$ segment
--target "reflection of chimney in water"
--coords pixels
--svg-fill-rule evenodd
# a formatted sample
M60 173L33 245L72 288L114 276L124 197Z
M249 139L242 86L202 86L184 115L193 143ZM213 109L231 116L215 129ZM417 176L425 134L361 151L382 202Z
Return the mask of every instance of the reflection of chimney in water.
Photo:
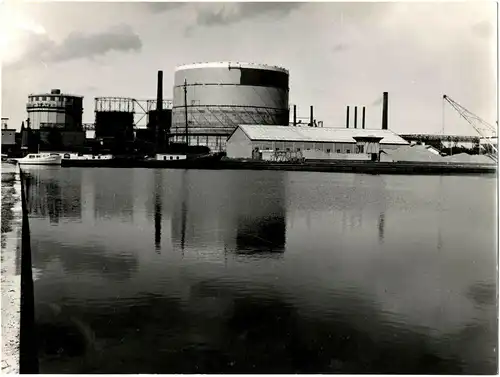
M383 243L384 238L385 224L385 212L381 212L379 216L378 227L378 235L379 243Z
M161 212L162 212L160 196L156 192L155 199L155 213L154 217L155 227L155 249L158 254L161 252L161 228L162 216Z
M188 188L186 180L186 170L184 170L182 178L182 195L181 218L181 251L183 255L184 253L185 241L186 230L187 214L187 188Z
M161 252L161 226L162 218L161 195L162 188L161 181L161 173L156 173L154 177L155 194L154 211L154 217L155 235L154 233L155 241L155 249L158 254Z

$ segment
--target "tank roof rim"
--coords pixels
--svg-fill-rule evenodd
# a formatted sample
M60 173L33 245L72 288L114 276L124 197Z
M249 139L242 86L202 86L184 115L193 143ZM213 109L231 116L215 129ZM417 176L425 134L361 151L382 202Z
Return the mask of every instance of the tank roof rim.
M247 62L227 61L213 61L211 62L198 62L179 65L175 67L175 72L192 69L203 68L215 68L231 66L235 67L240 66L253 67L264 70L269 70L283 72L289 74L289 70L283 67L275 65L271 65L260 63Z
M69 97L80 98L84 98L84 96L82 95L69 94L61 92L62 93L30 93L29 92L28 97L39 96L58 96Z

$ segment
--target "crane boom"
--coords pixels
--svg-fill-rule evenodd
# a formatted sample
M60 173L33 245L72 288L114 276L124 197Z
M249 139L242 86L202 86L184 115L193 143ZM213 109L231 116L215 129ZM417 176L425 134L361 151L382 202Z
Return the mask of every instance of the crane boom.
M493 152L495 156L491 156L495 158L498 154L497 146L492 142L492 138L493 139L497 140L497 127L494 126L485 121L446 95L443 95L443 100L447 102L458 112L461 117L465 119L482 138L486 140L486 142L489 146Z

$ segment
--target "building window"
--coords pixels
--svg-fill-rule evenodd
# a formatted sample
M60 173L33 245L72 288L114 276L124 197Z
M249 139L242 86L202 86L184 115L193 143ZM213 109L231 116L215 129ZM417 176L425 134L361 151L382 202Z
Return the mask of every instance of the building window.
M331 153L329 152L332 150L328 149L326 151L327 153Z
M170 156L170 160L173 160L173 158L174 157Z
M277 148L274 150L278 151L281 149Z
M50 99L50 101L55 101L55 97L51 96Z
M296 149L298 153L299 152L302 150L299 148Z
M42 96L42 101L46 101L47 99L47 98L45 95L43 98Z
M290 148L285 148L287 149L285 150L289 152L290 150Z
M163 156L163 160L167 160L167 157L165 156Z
M349 154L350 152L349 148L348 150L347 148L346 153Z
M270 148L268 147L266 147L265 150L270 150Z
M357 145L357 153L364 153L364 147L363 145L359 145L358 147Z
M340 149L339 149L337 149L337 153L339 153L340 155L341 151Z
M178 157L177 155L176 160L179 160L179 156Z

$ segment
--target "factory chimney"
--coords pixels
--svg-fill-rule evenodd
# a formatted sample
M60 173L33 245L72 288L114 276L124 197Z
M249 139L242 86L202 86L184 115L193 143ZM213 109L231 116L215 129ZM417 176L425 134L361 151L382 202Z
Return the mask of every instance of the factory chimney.
M365 129L365 122L366 108L367 107L363 106L362 113L362 129Z
M160 133L161 121L161 117L163 101L163 71L158 71L157 86L157 95L156 114L155 137L156 144L157 148L161 148Z
M293 105L293 126L295 127L297 124L297 116L296 118L297 112L296 114L297 106L295 105Z
M313 125L314 118L313 113L313 107L311 104L310 109L310 127L313 127L314 123Z
M354 127L356 130L357 126L357 106L355 106L354 111Z
M384 92L383 95L383 103L382 122L382 128L383 130L387 130L388 128L388 92Z
M351 107L347 106L346 119L346 128L349 128L349 112L350 108Z

